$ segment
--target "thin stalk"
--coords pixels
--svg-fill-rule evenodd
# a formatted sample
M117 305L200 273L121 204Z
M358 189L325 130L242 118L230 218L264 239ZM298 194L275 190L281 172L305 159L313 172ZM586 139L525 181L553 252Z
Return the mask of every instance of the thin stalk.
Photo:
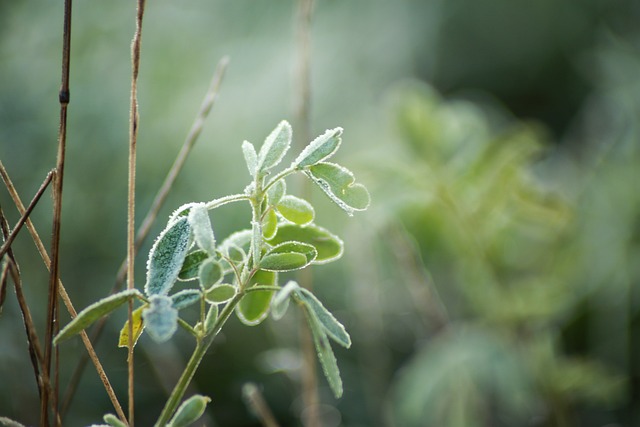
M200 109L184 142L172 166L166 176L137 232L135 246L136 255L148 236L155 221L177 177L182 169L200 134L205 121L217 97L218 91L228 64L228 57L224 56L219 62L212 78L210 86L204 98ZM90 357L84 354L78 362L69 382L61 408L61 413L65 414L70 406L87 363ZM120 290L126 279L128 267L127 258L120 264L115 283L109 293L113 294ZM97 322L91 334L91 342L98 342L108 318L104 317Z
M50 385L48 377L44 378L40 371L40 366L42 366L44 358L29 307L22 291L21 280L18 265L14 257L13 250L9 247L7 254L6 269L12 277L19 307L21 311L26 332L29 352L32 365L38 388L40 399L43 396L45 387L50 387ZM3 237L7 238L9 231L8 223L1 208L0 209L0 226L2 230Z
M52 357L55 352L56 364L54 368L54 391L50 397L49 390L45 389L41 403L41 412L40 425L44 427L49 425L49 397L53 408L53 418L58 426L58 394L59 390L58 371L58 354L57 349L53 349L52 340L58 326L58 299L59 265L59 248L61 229L62 196L65 158L67 126L67 110L70 99L69 85L70 61L71 26L72 0L64 0L61 86L59 94L60 114L57 157L53 190L54 197L51 254L52 259L49 279L47 313L47 325L45 337L45 345L43 371L50 379Z
M311 113L311 24L313 9L313 0L299 0L296 19L298 47L298 68L297 72L298 88L298 100L296 110L296 115L303 145L310 140ZM308 328L302 327L300 331L300 337L303 356L302 377L302 395L305 408L306 418L303 422L308 427L320 427L319 402L316 353L311 333ZM313 286L313 278L312 273L308 268L298 272L298 280L302 287L311 290ZM306 180L303 184L303 196L309 199L310 193L309 185Z
M82 331L80 335L98 375L102 382L118 416L122 419L126 419L125 415L114 391L92 345L86 332ZM4 166L0 159L0 175L12 199L20 214L23 216L26 210ZM26 226L43 261L47 269L51 269L51 261L42 241L31 220L27 218ZM72 318L76 317L77 313L61 280L59 278L58 283L58 292Z
M136 26L131 48L132 64L131 94L130 98L129 143L128 180L127 251L127 289L134 289L135 234L135 188L136 154L137 140L139 121L137 87L139 73L142 27L145 5L145 0L138 0L136 12ZM132 316L133 308L133 302L131 299L128 304L128 323L129 327L128 346L128 378L129 426L134 427L134 363L133 320Z
M26 210L8 236L6 236L5 242L0 249L0 259L6 253L15 238L19 232L26 221L28 217L37 204L41 197L44 192L52 180L54 175L54 169L48 173L43 182L30 203Z
M257 386L252 383L248 383L243 386L243 394L248 405L254 413L261 421L264 427L279 427L279 425Z
M244 292L239 292L234 298L227 303L217 319L211 332L196 343L196 347L183 372L165 405L155 425L157 427L161 427L166 425L178 407L200 363L219 332L233 312L235 308L244 295Z

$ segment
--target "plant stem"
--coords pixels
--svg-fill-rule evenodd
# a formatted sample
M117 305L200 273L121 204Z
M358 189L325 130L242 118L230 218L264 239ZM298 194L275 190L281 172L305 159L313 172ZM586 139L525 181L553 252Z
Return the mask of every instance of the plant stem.
M183 372L165 405L155 425L157 427L162 427L167 424L179 405L189 384L194 376L195 372L212 343L219 332L230 316L237 305L244 295L244 292L239 292L224 308L221 312L211 332L200 341L198 341L196 347Z

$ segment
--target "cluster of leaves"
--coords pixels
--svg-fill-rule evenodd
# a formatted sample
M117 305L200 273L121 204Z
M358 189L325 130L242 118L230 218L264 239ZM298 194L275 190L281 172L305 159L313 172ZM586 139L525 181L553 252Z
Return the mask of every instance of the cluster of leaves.
M311 142L288 167L275 174L271 170L280 163L291 146L292 132L289 122L283 121L268 135L258 152L247 140L241 146L252 180L243 193L224 197L205 203L191 203L183 205L172 214L165 229L160 233L149 254L144 293L136 289L123 291L105 298L86 308L62 330L55 339L56 343L72 336L131 299L138 299L142 304L132 314L132 327L127 322L121 331L119 345L127 347L130 341L135 343L145 330L154 341L165 342L173 336L179 325L194 335L198 343L210 343L233 310L244 324L251 326L259 324L271 313L276 320L283 316L291 299L303 308L315 343L321 365L333 392L338 398L342 393L342 384L329 339L345 347L351 346L350 338L344 328L312 293L292 282L283 287L279 285L279 273L302 269L313 264L324 264L338 259L343 253L343 241L331 232L314 224L315 214L313 207L308 201L287 193L285 178L299 172L307 176L334 202L349 215L368 207L370 198L365 186L356 182L352 172L340 165L325 161L337 151L341 143L342 128L330 129ZM217 242L208 212L227 203L247 201L252 209L251 227L238 231ZM197 307L200 312L199 321L193 326L180 318L180 311L191 306ZM202 405L202 396L194 398L193 405ZM183 425L174 420L182 412L178 411L170 425ZM173 292L177 284L181 289ZM189 287L191 281L198 285ZM128 337L131 329L134 337Z
M394 390L395 416L400 424L410 426L433 424L483 425L482 418L493 412L515 424L526 422L539 407L546 407L551 417L563 417L553 410L578 397L590 401L606 401L620 392L620 382L596 363L564 355L558 342L557 326L575 305L580 292L567 276L568 259L564 250L572 234L572 206L543 185L534 168L544 149L539 128L522 122L516 122L495 111L490 113L476 105L462 101L444 101L430 88L415 86L402 95L399 118L411 166L404 169L407 192L400 211L404 227L419 243L424 261L448 310L447 329L433 329L436 336L416 354L399 377Z

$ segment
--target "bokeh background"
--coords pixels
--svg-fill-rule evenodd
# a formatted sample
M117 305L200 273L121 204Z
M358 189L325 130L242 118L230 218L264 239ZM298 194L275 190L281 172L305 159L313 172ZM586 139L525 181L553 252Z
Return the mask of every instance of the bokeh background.
M338 263L313 268L316 293L348 328L354 343L349 351L336 350L345 385L344 398L335 400L321 377L323 426L640 426L640 29L640 3L634 0L395 0L317 0L313 13L311 55L312 88L311 117L313 135L338 125L345 128L343 147L335 159L350 168L371 191L373 203L369 211L348 219L319 192L312 193L318 223L337 232L346 242L345 256ZM159 0L148 2L144 25L139 95L141 120L138 148L138 219L142 219L185 137L220 58L229 54L230 64L213 111L153 230L157 234L171 211L182 203L240 192L248 181L239 144L246 139L258 145L281 118L296 122L298 44L295 1ZM134 24L134 2L82 0L74 3L68 144L63 205L61 276L77 308L109 293L126 250L126 181L130 68L129 50ZM0 1L0 157L24 200L29 200L55 162L61 54L62 4L50 0ZM255 381L282 426L301 426L299 317L290 312L285 319L250 328L232 320L200 369L194 387L213 398L205 425L256 426L260 424L242 401L242 384ZM10 282L0 318L0 414L32 426L38 423L38 397L17 302ZM169 344L157 345L144 336L136 349L137 424L151 426L194 343L180 333ZM28 298L40 335L44 334L47 273L25 232L14 244ZM82 426L100 422L103 413L113 411L95 372L88 367L63 425ZM126 351L115 346L125 312L112 315L97 351L122 401L126 401ZM226 208L211 215L217 237L246 226L250 213ZM63 388L84 349L78 339L61 347L61 380ZM50 231L51 199L45 196L32 216L46 244ZM12 224L19 218L6 190L1 189L0 204ZM147 243L136 264L138 283L143 283Z

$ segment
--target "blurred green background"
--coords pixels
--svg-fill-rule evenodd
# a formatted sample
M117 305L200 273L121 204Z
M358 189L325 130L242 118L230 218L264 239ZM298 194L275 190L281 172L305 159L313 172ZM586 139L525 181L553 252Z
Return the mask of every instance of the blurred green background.
M371 189L373 204L367 212L348 219L319 192L311 193L318 210L317 223L336 231L346 242L345 257L337 263L313 268L316 293L348 328L354 343L349 351L336 350L345 385L345 396L337 402L320 379L324 426L640 426L640 30L640 3L632 0L446 0L317 0L312 23L312 134L337 126L345 127L344 142L337 158ZM170 212L184 202L210 199L242 190L248 181L239 145L246 139L258 145L281 118L296 123L298 45L295 1L162 1L148 2L144 25L139 95L141 116L138 149L138 222L144 216L195 117L217 61L225 54L232 58L213 112L152 233L157 235ZM61 276L78 309L109 293L126 250L126 183L130 65L129 52L134 20L134 2L85 0L74 3L68 143L63 206ZM62 5L49 0L0 1L0 157L25 201L30 199L55 162L61 53ZM240 389L247 380L257 383L282 426L302 425L297 316L289 313L285 319L248 329L234 318L200 369L194 386L213 398L205 425L259 426L243 402ZM0 320L0 414L33 426L38 423L38 399L19 310L10 282ZM136 350L136 391L138 425L151 425L193 346L189 337L179 333L169 344L157 345L144 336ZM28 236L23 232L14 245L29 303L40 334L44 335L47 274ZM95 373L89 366L63 425L82 426L97 422L112 408ZM96 349L122 401L126 401L126 352L114 346L126 313L116 312ZM228 208L212 215L217 237L245 226L249 212ZM78 339L61 346L61 382L64 387L84 349ZM51 199L45 196L32 216L46 244L50 233ZM19 217L6 190L2 189L0 203L12 225ZM138 283L143 283L147 243L136 267Z

